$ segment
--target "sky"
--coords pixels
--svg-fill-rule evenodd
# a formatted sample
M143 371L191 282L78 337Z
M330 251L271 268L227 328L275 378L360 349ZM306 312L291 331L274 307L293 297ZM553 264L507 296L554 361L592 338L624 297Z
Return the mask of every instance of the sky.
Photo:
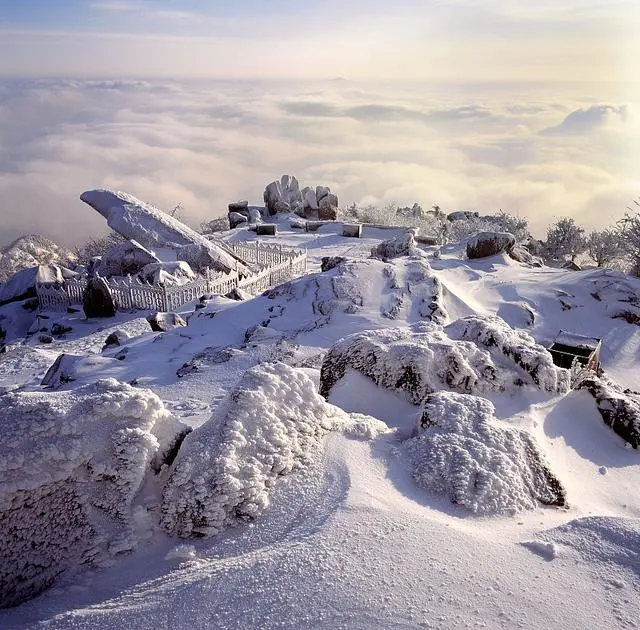
M485 213L503 209L526 216L540 236L553 217L571 215L588 228L599 228L620 217L631 200L640 196L640 89L636 78L640 49L640 1L521 0L327 0L304 2L288 0L244 0L240 2L156 0L0 0L0 244L33 231L72 245L104 229L104 222L77 200L83 190L98 187L117 187L167 210L182 203L184 219L192 225L223 214L229 201L244 198L260 204L264 186L284 173L296 175L303 185L329 184L343 203L439 204L449 210L474 209Z
M640 3L635 0L393 0L244 0L237 2L221 0L0 0L0 75L23 76L183 76L311 78L342 76L349 79L385 78L467 80L566 80L578 77L582 80L626 80L632 78L634 61L640 57L639 26Z

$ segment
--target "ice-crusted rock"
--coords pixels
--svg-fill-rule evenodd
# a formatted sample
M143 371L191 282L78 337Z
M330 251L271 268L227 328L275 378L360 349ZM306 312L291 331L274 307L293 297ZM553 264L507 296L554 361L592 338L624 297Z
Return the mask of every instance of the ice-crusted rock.
M143 507L134 507L134 498L148 477L170 460L188 428L171 417L158 397L149 390L140 389L109 379L70 392L16 392L3 396L3 411L0 421L3 438L0 449L0 607L12 606L36 595L48 587L66 570L103 566L119 555L135 549L139 541Z
M473 211L454 211L447 215L447 221L470 220L479 218L479 212Z
M115 317L117 310L117 304L105 279L98 276L89 279L83 293L83 309L87 318Z
M522 245L516 244L514 247L507 251L507 253L513 260L535 267L542 267L544 263L541 258L532 254Z
M527 509L535 509L539 504L563 507L566 503L566 493L560 481L554 476L531 435L523 430L499 427L495 422L495 409L492 403L480 397L450 392L436 392L425 399L417 436L405 441L401 449L408 460L411 474L416 484L430 491L447 496L452 502L477 514L511 514Z
M514 330L500 318L495 316L482 317L478 316L469 316L455 321L445 329L447 333L452 339L470 341L490 350L494 354L501 355L517 366L527 378L533 382L540 390L552 392L567 392L570 387L570 371L555 366L551 355L548 350L536 342L533 337L524 331Z
M176 328L186 327L187 323L179 314L170 312L157 312L148 316L147 319L153 332L167 332Z
M48 369L41 382L41 386L48 389L57 389L68 383L76 381L87 381L87 379L93 379L96 370L108 368L114 364L116 360L98 355L76 355L63 353L58 356L54 362Z
M347 260L345 257L337 256L326 256L321 258L321 271L324 272L328 271L336 267Z
M382 259L392 259L398 257L412 255L419 251L415 241L415 234L411 229L394 238L384 241L372 249L371 256Z
M412 329L393 328L355 333L336 343L325 356L321 371L320 393L327 398L334 385L351 369L358 371L381 387L398 392L414 404L420 404L428 394L444 389L470 394L484 392L513 390L522 386L549 391L568 391L570 375L568 371L554 365L546 349L536 344L530 336L513 330L504 321L492 316L482 324L473 320L482 318L464 318L444 328L433 323L415 325Z
M108 349L120 346L132 337L125 331L120 329L117 329L109 334L106 338L102 350L103 352Z
M19 271L13 275L4 283L0 285L0 306L13 302L27 299L36 295L36 284L60 284L64 282L64 278L60 267L54 264L49 264L30 268Z
M635 449L640 448L640 393L628 389L624 389L610 379L593 375L580 380L576 389L586 390L593 397L604 422L616 433Z
M139 277L144 281L154 285L178 286L195 280L196 276L188 263L184 261L180 260L178 261L154 263L146 265L139 273Z
M125 238L133 240L152 250L159 248L170 248L175 250L179 260L184 260L197 270L207 266L224 271L236 270L246 275L251 271L233 254L225 249L221 244L213 242L187 226L177 219L125 192L97 189L84 192L80 198L104 217L111 228Z
M299 213L303 211L304 207L304 201L299 186L298 180L293 176L287 175L283 175L280 181L274 181L267 185L263 196L267 211L270 215L274 215L279 212L290 212Z
M123 276L134 275L138 273L147 265L160 262L159 258L153 253L135 241L126 241L116 245L105 253L92 267L92 273L107 278L114 276Z
M506 232L481 232L468 240L466 248L467 258L474 259L482 258L498 254L504 252L509 253L515 246L516 240L514 235Z
M231 211L233 212L229 212L228 217L230 228L233 229L245 223L248 223L248 217L241 213L236 211Z
M257 517L269 503L269 494L278 477L311 466L324 437L335 424L344 421L345 413L325 402L317 393L313 381L304 371L294 369L281 363L261 365L246 372L240 384L220 405L211 419L187 437L178 454L163 493L161 524L168 533L184 537L211 537L228 528Z

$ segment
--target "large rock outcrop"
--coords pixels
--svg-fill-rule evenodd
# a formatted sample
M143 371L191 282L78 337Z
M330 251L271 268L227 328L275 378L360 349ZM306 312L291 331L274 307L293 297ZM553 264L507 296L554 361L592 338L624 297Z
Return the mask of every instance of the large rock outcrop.
M417 406L432 392L445 389L461 393L500 392L525 387L552 392L568 392L570 376L568 371L554 365L550 354L526 333L515 331L497 317L486 318L472 317L459 320L444 328L433 323L416 325L411 329L396 328L359 332L340 341L329 350L322 363L320 393L327 398L335 384L351 369L358 371L381 387L398 393Z
M3 438L0 449L0 607L15 605L38 594L69 569L99 567L136 548L142 535L149 535L142 526L145 509L133 501L147 479L170 460L189 429L173 419L155 394L109 379L69 392L17 392L3 396L3 411L0 421Z
M507 232L480 232L467 242L466 252L469 259L475 259L482 258L498 254L503 252L508 253L516 246L516 240L514 235Z
M407 458L412 476L417 485L435 493L447 496L452 502L477 514L511 514L527 509L534 509L540 504L560 507L566 505L566 493L560 481L551 471L535 441L527 431L500 427L495 421L495 409L492 403L480 397L450 392L438 392L428 396L424 403L417 436L404 442L401 449Z
M168 533L184 537L209 537L258 516L268 504L270 492L279 477L310 466L314 460L323 438L336 422L344 421L346 414L323 400L317 393L312 379L305 373L280 363L259 366L246 372L240 384L219 407L212 418L187 437L178 454L163 493L161 524Z
M105 218L112 229L127 239L134 240L153 251L159 248L169 248L175 250L178 259L188 262L194 270L199 271L205 267L211 267L224 271L236 270L244 275L250 275L248 267L234 254L226 249L221 243L210 241L175 218L148 204L124 192L98 189L84 192L80 198Z
M271 182L266 188L264 194L264 200L268 214L273 215L284 212L292 212L304 218L311 220L333 220L337 219L338 198L327 186L306 187L301 190L297 179L289 175L283 175L280 181Z

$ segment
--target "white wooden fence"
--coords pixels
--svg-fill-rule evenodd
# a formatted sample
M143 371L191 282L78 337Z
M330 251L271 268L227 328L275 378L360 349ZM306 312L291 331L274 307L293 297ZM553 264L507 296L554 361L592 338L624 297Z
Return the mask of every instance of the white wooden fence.
M191 282L177 286L151 285L140 280L137 276L125 278L112 278L107 281L112 294L120 310L143 310L173 311L189 301L197 299L204 294L213 294L224 295L234 288L238 288L251 294L256 295L272 287L304 274L306 270L307 256L306 251L287 248L277 245L264 245L257 243L251 244L224 244L232 251L248 263L258 267L258 271L251 276L240 278L235 270L227 273L207 269L205 275ZM66 281L62 284L37 284L36 289L40 310L45 311L65 310L69 306L81 304L84 290L87 284L86 279Z

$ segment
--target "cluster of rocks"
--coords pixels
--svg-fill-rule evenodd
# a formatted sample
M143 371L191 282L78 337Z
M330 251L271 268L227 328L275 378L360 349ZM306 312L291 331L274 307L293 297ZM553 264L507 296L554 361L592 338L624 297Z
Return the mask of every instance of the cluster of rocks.
M301 188L296 177L289 175L283 175L280 180L275 180L267 185L263 194L264 206L251 206L247 200L230 202L228 206L228 219L230 228L235 228L242 225L253 226L260 224L265 220L280 213L293 213L305 219L312 220L333 220L337 219L338 197L326 186L307 187Z
M292 212L304 218L312 220L335 220L337 216L338 198L327 186L305 187L301 190L297 179L293 176L283 175L280 181L271 182L266 188L264 194L265 207L268 214L273 215L283 212Z

